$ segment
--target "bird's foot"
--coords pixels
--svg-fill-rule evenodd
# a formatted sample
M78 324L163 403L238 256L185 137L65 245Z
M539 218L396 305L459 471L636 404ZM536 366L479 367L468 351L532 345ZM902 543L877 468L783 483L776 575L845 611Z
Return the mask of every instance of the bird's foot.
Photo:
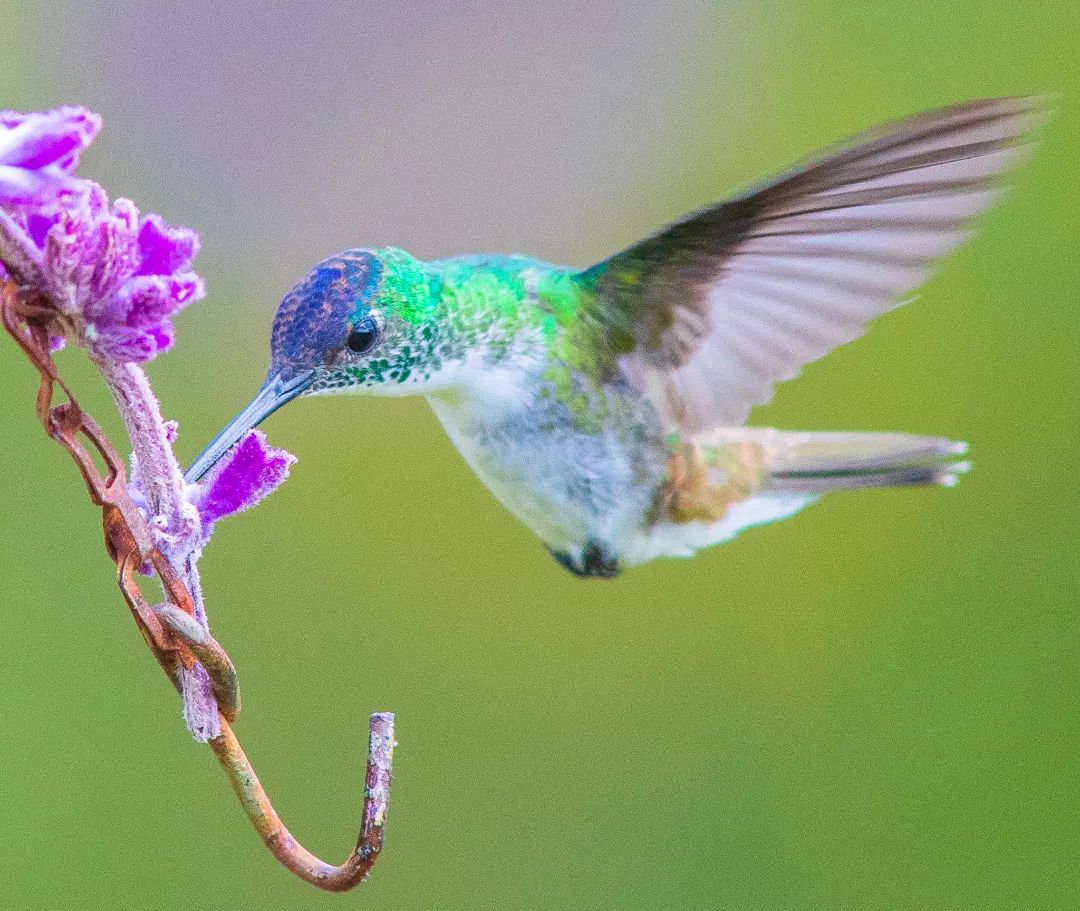
M618 560L606 546L594 540L589 540L579 552L567 551L559 551L549 548L549 551L558 562L571 573L581 578L613 578L619 575L620 571Z

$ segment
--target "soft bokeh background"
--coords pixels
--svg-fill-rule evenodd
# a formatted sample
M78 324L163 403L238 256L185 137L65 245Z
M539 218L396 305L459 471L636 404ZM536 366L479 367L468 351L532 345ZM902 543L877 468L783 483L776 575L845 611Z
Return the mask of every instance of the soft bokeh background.
M181 455L188 460L260 382L274 303L313 261L346 246L398 244L425 256L484 250L517 251L584 265L670 219L868 125L938 104L999 93L1056 92L1058 111L1036 159L972 244L949 261L918 303L881 320L868 337L809 369L754 419L790 428L898 429L970 439L977 469L958 489L843 495L693 560L655 563L611 583L583 583L564 573L468 472L420 400L315 399L285 410L266 425L272 441L301 456L292 480L259 511L223 524L203 563L212 621L240 667L246 708L238 729L287 823L314 849L339 860L355 836L367 713L395 709L400 739L387 850L369 883L345 898L322 895L280 871L248 828L211 755L184 734L174 694L150 659L117 596L95 516L65 455L44 439L32 415L33 376L12 345L0 338L0 444L3 448L0 841L2 907L365 909L1076 908L1078 877L1078 379L1080 16L1075 0L880 3L674 0L652 4L526 3L155 3L7 2L0 14L0 107L33 108L78 101L105 113L107 127L83 167L113 191L202 232L210 298L181 317L178 348L149 368L168 415L182 421ZM61 361L94 414L111 409L77 352Z

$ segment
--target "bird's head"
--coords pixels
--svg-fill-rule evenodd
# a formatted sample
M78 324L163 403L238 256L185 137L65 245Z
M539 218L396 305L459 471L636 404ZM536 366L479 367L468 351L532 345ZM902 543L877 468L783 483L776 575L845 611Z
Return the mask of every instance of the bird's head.
M349 250L322 261L282 299L274 319L271 337L271 363L265 382L249 404L214 439L186 473L188 482L198 481L245 434L278 409L299 396L354 391L406 394L415 390L429 372L436 341L430 318L431 278L421 263L402 251Z

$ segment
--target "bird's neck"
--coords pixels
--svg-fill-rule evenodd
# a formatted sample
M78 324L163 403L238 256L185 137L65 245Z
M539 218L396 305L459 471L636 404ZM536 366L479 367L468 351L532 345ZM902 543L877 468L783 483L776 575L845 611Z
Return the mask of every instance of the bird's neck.
M552 268L524 258L495 257L466 257L428 263L430 297L418 318L417 337L429 341L433 359L421 392L447 400L464 400L479 405L490 400L496 403L524 395L543 370L549 350L552 327L545 324L545 310L537 304L537 287L548 280Z

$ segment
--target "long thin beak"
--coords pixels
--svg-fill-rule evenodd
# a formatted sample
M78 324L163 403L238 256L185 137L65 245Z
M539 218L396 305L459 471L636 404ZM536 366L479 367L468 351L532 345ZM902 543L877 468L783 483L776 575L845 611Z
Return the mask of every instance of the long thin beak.
M286 380L277 375L270 376L249 404L224 427L185 473L185 481L190 484L195 483L202 479L224 454L230 450L245 434L282 406L298 396L312 383L313 371L307 371L302 374L290 377Z

